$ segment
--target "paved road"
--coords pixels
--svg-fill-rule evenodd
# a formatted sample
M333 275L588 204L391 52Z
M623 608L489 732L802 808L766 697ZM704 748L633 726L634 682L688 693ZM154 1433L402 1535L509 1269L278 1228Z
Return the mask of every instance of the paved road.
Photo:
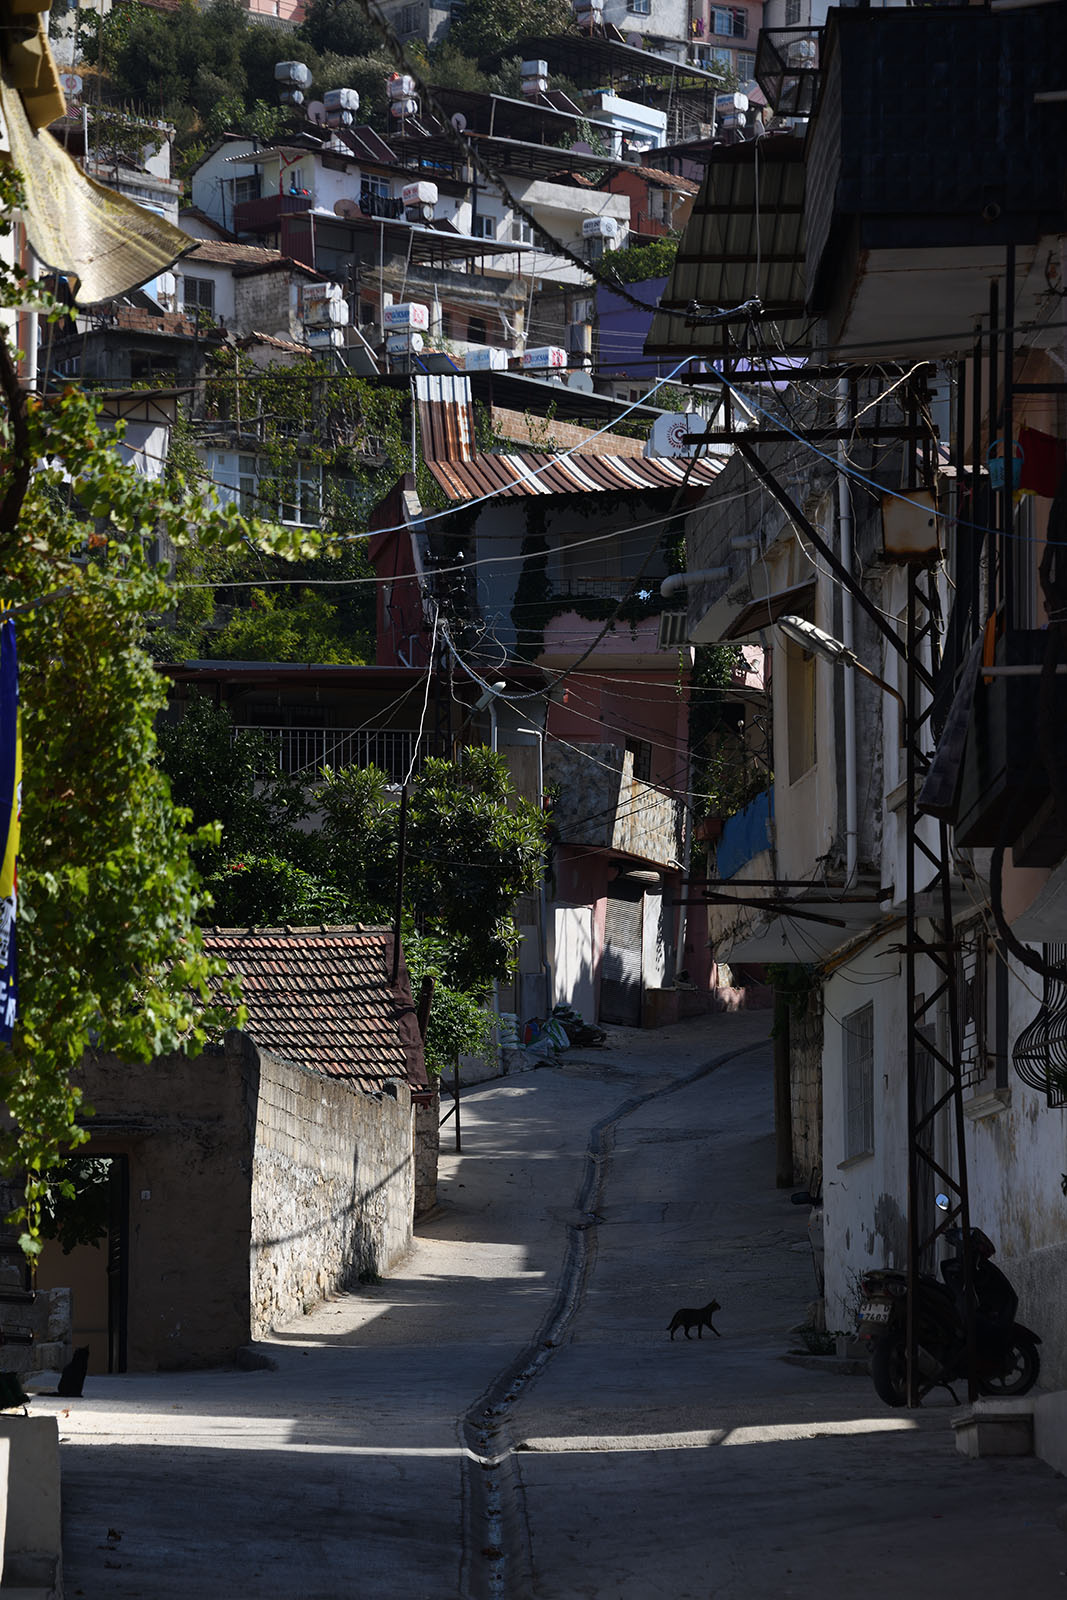
M391 1279L326 1304L270 1341L277 1371L90 1378L84 1400L62 1408L67 1600L176 1600L204 1594L235 1600L658 1600L826 1600L910 1599L1067 1596L1067 1536L1055 1522L1067 1485L1037 1461L966 1461L954 1452L947 1404L905 1417L882 1408L867 1380L811 1371L782 1361L813 1288L802 1213L774 1189L767 1017L720 1017L647 1034L617 1034L613 1048L473 1090L464 1101L464 1154L442 1159L441 1210ZM672 1311L717 1297L722 1338L667 1339Z

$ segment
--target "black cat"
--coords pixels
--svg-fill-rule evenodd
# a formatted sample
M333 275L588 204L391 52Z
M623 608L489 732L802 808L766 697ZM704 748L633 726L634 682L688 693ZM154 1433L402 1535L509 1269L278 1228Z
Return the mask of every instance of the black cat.
M55 1393L61 1397L81 1397L87 1370L89 1354L89 1346L75 1348L72 1359L62 1370Z
M713 1313L721 1308L719 1302L713 1299L705 1307L697 1309L685 1308L676 1311L670 1322L668 1330L673 1343L674 1333L679 1327L683 1329L686 1338L690 1339L690 1329L696 1325L698 1332L698 1338L702 1338L702 1329L705 1325L720 1338L720 1332L714 1327L712 1319Z

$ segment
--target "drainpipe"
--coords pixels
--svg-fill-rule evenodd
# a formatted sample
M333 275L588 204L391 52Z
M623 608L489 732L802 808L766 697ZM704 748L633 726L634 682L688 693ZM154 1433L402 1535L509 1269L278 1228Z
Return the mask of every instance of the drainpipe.
M843 677L843 715L845 790L846 889L853 887L858 871L858 818L855 674L849 665ZM838 473L839 559L849 573L853 575L853 519L846 459L847 441L842 437L838 442L837 451L840 468ZM852 592L844 583L841 587L841 639L850 651L854 646L854 606ZM849 383L847 378L840 378L837 387L839 427L843 429L849 419Z
M692 584L720 579L730 576L731 568L726 565L712 568L672 574L662 581L660 587L661 596L665 599L669 599Z

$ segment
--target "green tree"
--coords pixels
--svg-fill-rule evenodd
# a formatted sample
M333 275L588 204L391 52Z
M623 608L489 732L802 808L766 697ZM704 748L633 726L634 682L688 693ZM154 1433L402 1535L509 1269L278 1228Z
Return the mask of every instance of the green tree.
M0 1093L11 1119L0 1134L0 1165L9 1173L26 1172L24 1246L37 1249L39 1209L49 1170L84 1137L77 1125L81 1096L71 1077L89 1047L136 1061L202 1043L210 1026L224 1017L209 1001L209 980L220 972L204 954L197 924L207 909L191 851L211 846L218 829L191 830L189 813L176 806L156 757L156 722L167 690L143 644L146 620L170 605L169 573L147 555L161 536L181 549L193 533L201 545L232 549L249 540L269 551L308 549L292 530L249 523L233 510L206 509L201 500L141 478L121 462L98 423L96 402L71 388L44 401L20 389L10 347L0 338L0 549L6 601L14 608L20 655L23 751L22 829L19 874L19 1015L11 1047L0 1047ZM0 234L9 232L19 187L10 173L0 172ZM24 305L27 293L18 273L0 268L0 303Z
M461 17L452 23L449 32L449 41L453 48L477 60L506 53L509 47L524 37L564 34L572 30L574 9L566 0L465 0Z

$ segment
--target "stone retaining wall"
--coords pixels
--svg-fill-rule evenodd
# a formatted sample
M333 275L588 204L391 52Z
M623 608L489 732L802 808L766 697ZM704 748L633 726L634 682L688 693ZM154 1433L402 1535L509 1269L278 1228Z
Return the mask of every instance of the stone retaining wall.
M378 1093L368 1094L345 1082L312 1073L260 1051L252 1179L251 1312L253 1337L259 1337L362 1274L384 1275L410 1247L414 1209L414 1171L411 1096L407 1083L393 1079Z

